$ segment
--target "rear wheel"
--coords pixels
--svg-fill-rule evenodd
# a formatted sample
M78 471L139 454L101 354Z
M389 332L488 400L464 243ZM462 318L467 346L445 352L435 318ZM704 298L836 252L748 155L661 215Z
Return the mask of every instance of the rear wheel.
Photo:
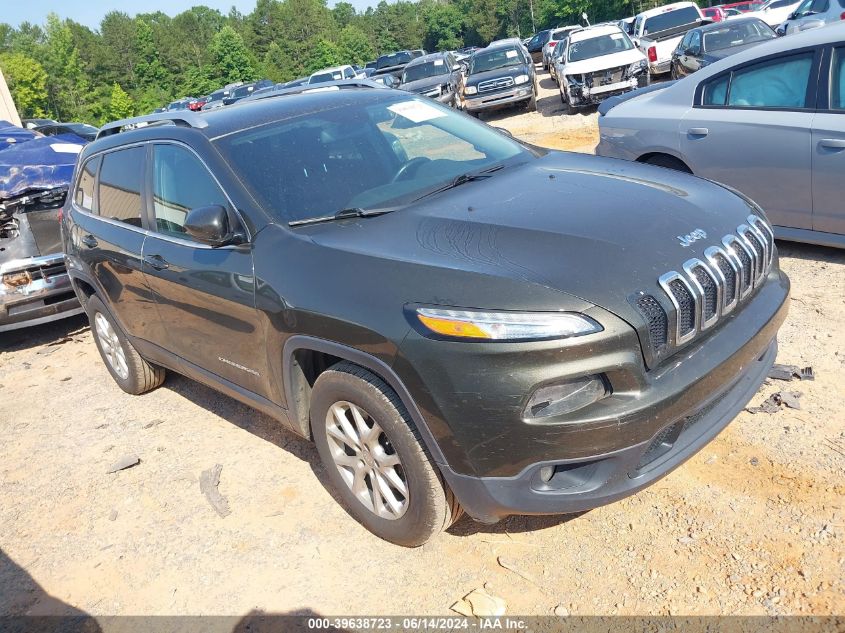
M86 301L86 309L96 346L110 374L121 389L130 394L138 395L156 388L165 380L165 369L152 364L143 359L116 324L102 302L95 294Z
M342 499L348 512L366 528L382 539L408 547L420 546L460 517L461 510L424 445L402 402L389 386L372 373L352 363L341 362L322 373L314 384L310 416L313 437L332 484Z

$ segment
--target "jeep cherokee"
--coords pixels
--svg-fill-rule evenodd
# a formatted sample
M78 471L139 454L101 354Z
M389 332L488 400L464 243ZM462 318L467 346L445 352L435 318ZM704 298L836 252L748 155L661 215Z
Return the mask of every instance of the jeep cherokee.
M580 512L634 493L671 471L710 441L743 408L761 384L776 354L776 333L785 317L789 282L780 269L770 225L755 203L719 185L668 169L527 146L467 116L425 98L355 82L341 82L327 89L274 96L202 114L168 113L108 124L80 156L73 188L62 213L63 242L74 287L89 316L96 344L111 376L124 391L138 395L163 383L166 368L184 374L271 415L290 430L313 441L349 513L383 539L408 546L420 545L465 512L489 524L509 515Z

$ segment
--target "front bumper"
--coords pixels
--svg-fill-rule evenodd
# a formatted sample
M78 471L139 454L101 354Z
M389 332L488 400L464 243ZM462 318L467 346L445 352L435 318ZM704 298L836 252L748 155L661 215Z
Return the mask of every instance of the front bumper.
M497 92L481 96L465 97L464 102L464 108L469 111L479 111L498 107L529 100L533 94L533 89L531 83L529 82L505 91Z
M0 332L36 325L79 314L84 311L74 292L65 266L63 253L19 259L0 264Z
M636 89L640 86L637 76L630 79L610 84L591 87L587 86L580 86L576 89L569 85L567 89L570 96L570 102L575 106L586 106L597 105L607 98L627 93Z

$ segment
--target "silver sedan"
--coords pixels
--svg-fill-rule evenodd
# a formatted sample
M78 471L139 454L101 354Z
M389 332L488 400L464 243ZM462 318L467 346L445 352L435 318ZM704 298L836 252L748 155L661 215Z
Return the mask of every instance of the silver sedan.
M845 247L845 179L845 23L841 23L768 42L715 63L682 80L609 99L599 109L600 141L597 154L674 168L722 183L738 190L761 206L774 224L777 238Z

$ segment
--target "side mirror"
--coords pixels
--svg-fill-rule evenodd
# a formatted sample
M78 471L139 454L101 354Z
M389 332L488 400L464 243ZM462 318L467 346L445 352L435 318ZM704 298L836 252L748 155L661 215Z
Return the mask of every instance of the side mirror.
M234 243L239 243L239 235L235 233L230 225L228 209L220 205L211 205L192 209L188 212L184 226L187 234L200 242L214 247L218 247Z

